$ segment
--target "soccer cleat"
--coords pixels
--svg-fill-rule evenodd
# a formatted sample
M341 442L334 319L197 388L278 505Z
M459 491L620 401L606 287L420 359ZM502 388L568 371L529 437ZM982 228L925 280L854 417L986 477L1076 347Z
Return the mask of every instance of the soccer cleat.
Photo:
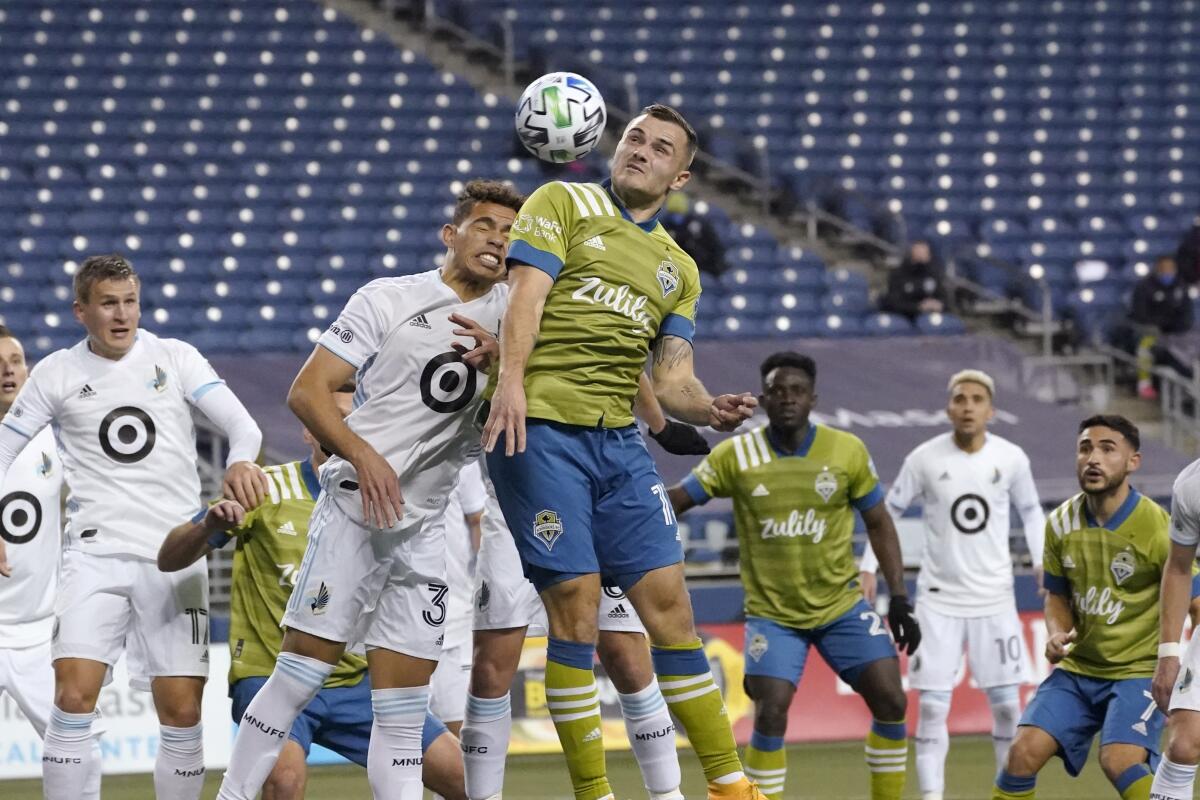
M708 800L767 800L766 796L760 791L756 783L744 778L740 781L730 784L720 784L709 781L708 786Z

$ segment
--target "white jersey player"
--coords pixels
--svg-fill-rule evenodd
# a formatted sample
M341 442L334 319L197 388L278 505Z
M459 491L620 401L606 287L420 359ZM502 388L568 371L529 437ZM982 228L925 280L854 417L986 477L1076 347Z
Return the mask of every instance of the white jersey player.
M204 776L199 704L207 671L207 576L203 566L173 575L160 574L154 560L166 530L193 515L201 503L192 412L197 407L230 438L226 491L255 506L266 493L265 477L253 463L261 444L261 433L241 404L194 347L140 330L139 281L130 264L117 255L85 259L74 277L75 313L87 330L87 337L74 347L51 354L36 366L0 427L0 478L48 425L54 430L69 491L64 553L52 643L55 677L55 704L46 731L42 778L47 798L74 797L81 792L93 768L92 729L98 693L111 667L126 648L135 680L151 684L161 727L155 774L156 795L161 798L199 798ZM0 546L0 573L6 573L4 554Z
M1033 480L1028 457L1018 446L985 430L993 414L994 381L982 371L965 370L951 377L947 412L954 429L920 445L908 455L886 498L890 513L898 519L910 505L921 504L927 534L917 584L917 616L923 635L921 651L909 661L910 687L920 690L920 719L916 735L918 779L924 800L940 800L944 789L944 763L949 744L947 725L951 697L965 649L975 683L986 691L994 718L993 741L998 766L1003 764L1020 716L1018 685L1033 680L1014 598L1012 560L1009 547L1010 505L1017 509L1034 568L1040 579L1045 519ZM868 547L861 566L864 591L873 599L876 562Z
M367 647L375 718L368 756L368 776L375 798L421 798L421 730L430 698L429 680L440 656L445 612L445 555L441 524L447 500L463 465L478 455L484 387L500 319L508 301L504 262L509 231L523 199L509 187L498 182L471 181L457 199L453 217L440 231L447 250L445 268L410 276L376 280L359 289L320 340L289 392L289 405L318 441L334 454L321 470L322 492L313 513L307 550L283 621L287 631L274 672L245 711L219 798L247 800L256 796L283 744L282 736L322 685L349 641L363 641ZM337 390L357 374L355 409L344 421L333 400Z
M61 512L64 483L62 466L51 429L46 428L29 443L9 468L0 491L0 539L6 544L11 577L0 579L0 694L8 692L40 736L44 737L53 705L54 679L51 664L51 641L62 538ZM6 414L28 376L23 347L10 330L0 324L0 419ZM87 800L99 798L100 760L96 757L83 796Z
M474 643L466 716L461 735L468 798L472 800L489 800L501 796L512 723L510 688L518 668L525 637L548 635L546 611L535 588L524 576L519 552L504 518L492 484L485 476L486 500L480 525L481 539L475 574ZM644 629L632 604L618 587L603 587L599 604L597 652L607 674L617 690L627 733L650 797L659 800L678 799L681 776L675 746L674 726L654 676ZM634 411L658 433L649 434L671 453L692 454L708 452L706 443L692 427L666 419L644 377Z
M464 715L471 664L471 637L473 613L474 563L481 536L480 521L486 498L480 461L471 461L463 467L445 510L444 523L447 592L442 654L431 680L431 711L456 737L460 733Z

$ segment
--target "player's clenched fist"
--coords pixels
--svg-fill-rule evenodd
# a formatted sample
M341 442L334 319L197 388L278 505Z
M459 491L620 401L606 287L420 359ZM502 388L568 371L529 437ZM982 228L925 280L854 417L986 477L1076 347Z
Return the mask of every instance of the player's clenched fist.
M726 394L715 396L712 401L709 413L709 424L713 429L724 432L731 432L752 416L758 404L758 399L748 392L738 394Z
M227 531L239 527L244 522L246 513L244 507L235 500L224 499L209 507L204 518L204 527L210 531Z
M224 498L236 501L246 510L252 510L262 503L269 491L266 475L258 465L248 461L239 461L228 467L223 480L222 491Z
M1050 636L1045 647L1045 655L1048 661L1052 664L1057 664L1069 653L1071 646L1075 641L1077 636L1076 632L1074 630L1065 633L1059 632Z
M896 643L900 649L910 656L917 650L922 637L919 625L913 612L913 607L907 596L897 595L891 598L887 616L889 625Z

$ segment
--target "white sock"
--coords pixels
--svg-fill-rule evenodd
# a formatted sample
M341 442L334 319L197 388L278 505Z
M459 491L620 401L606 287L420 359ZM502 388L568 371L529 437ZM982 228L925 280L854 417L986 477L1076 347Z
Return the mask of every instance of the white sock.
M374 719L369 746L367 768L368 778L375 800L422 800L424 791L422 781L423 754L422 749L422 731L426 713L429 706L430 686L384 689L372 689L371 696Z
M160 725L160 737L158 753L155 761L154 780L156 800L199 800L205 778L202 725L198 723L194 726L185 728Z
M1161 760L1154 777L1150 792L1150 800L1191 800L1193 796L1193 786L1197 767L1193 765L1177 764L1165 756Z
M258 794L274 766L295 720L317 693L334 667L314 659L283 651L277 660L272 674L252 700L243 715L233 747L229 765L217 796L219 800L253 800Z
M102 769L102 756L99 741L99 734L93 737L92 752L92 766L85 785L85 789L80 800L100 800Z
M944 792L944 765L949 746L947 722L952 693L943 691L921 691L919 697L919 720L915 732L916 766L919 787L923 794Z
M676 749L675 728L656 680L652 679L646 687L636 693L618 695L627 734L640 769L646 789L652 794L663 794L678 790L681 782L681 774Z
M1013 684L990 688L986 690L993 717L992 735L997 773L1003 768L1009 748L1016 734L1021 712L1018 686Z
M508 693L499 698L479 698L468 693L464 723L461 732L461 748L463 753L466 789L469 800L486 800L502 791L505 772L505 763L511 732L512 723L510 697Z
M59 800L78 797L84 794L95 772L95 760L98 754L91 727L96 717L95 711L84 714L66 713L56 706L52 708L44 739L42 763L44 797L48 800Z

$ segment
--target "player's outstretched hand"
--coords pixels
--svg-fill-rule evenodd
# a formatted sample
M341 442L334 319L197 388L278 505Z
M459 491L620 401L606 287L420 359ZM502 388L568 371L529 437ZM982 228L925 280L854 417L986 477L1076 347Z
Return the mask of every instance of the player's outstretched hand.
M913 608L907 596L901 595L895 595L891 597L888 612L888 623L895 641L899 648L910 656L916 651L922 638L919 625L914 615Z
M505 455L510 457L525 450L526 430L525 426L526 412L526 398L522 382L501 379L491 400L490 412L482 433L482 444L488 454L493 451L500 435L505 437Z
M863 571L859 573L860 583L861 590L865 601L870 605L874 606L877 594L878 583L878 579L875 573Z
M460 314L455 313L449 316L449 321L461 327L451 330L454 335L471 337L475 340L476 346L469 350L457 342L451 344L452 348L459 353L464 362L476 369L485 372L489 372L493 364L498 363L499 353L499 344L497 338L478 323Z
M1052 664L1056 664L1063 660L1069 652L1072 644L1076 641L1077 634L1075 630L1065 633L1056 633L1049 637L1045 649L1045 655L1048 661Z
M714 397L709 412L709 424L713 429L723 432L731 432L752 416L758 404L757 398L751 393L747 392L739 394L722 394Z
M209 507L204 520L205 527L211 531L227 531L240 526L244 522L246 513L244 507L234 500L224 499Z
M266 475L258 465L249 461L239 461L229 466L224 476L222 487L223 498L238 502L245 510L252 510L262 503L269 491Z
M0 538L0 576L6 578L11 577L12 571L7 559L6 547L4 541Z
M1169 703L1181 666L1181 662L1179 656L1166 656L1158 659L1152 682L1152 695L1155 702L1164 715L1169 713Z
M364 519L375 527L383 529L395 526L404 514L404 502L397 474L386 459L368 445L363 452L350 459L356 471L363 508Z
M650 432L650 436L667 452L676 455L707 455L711 450L706 440L694 426L668 419L664 428L657 432Z

